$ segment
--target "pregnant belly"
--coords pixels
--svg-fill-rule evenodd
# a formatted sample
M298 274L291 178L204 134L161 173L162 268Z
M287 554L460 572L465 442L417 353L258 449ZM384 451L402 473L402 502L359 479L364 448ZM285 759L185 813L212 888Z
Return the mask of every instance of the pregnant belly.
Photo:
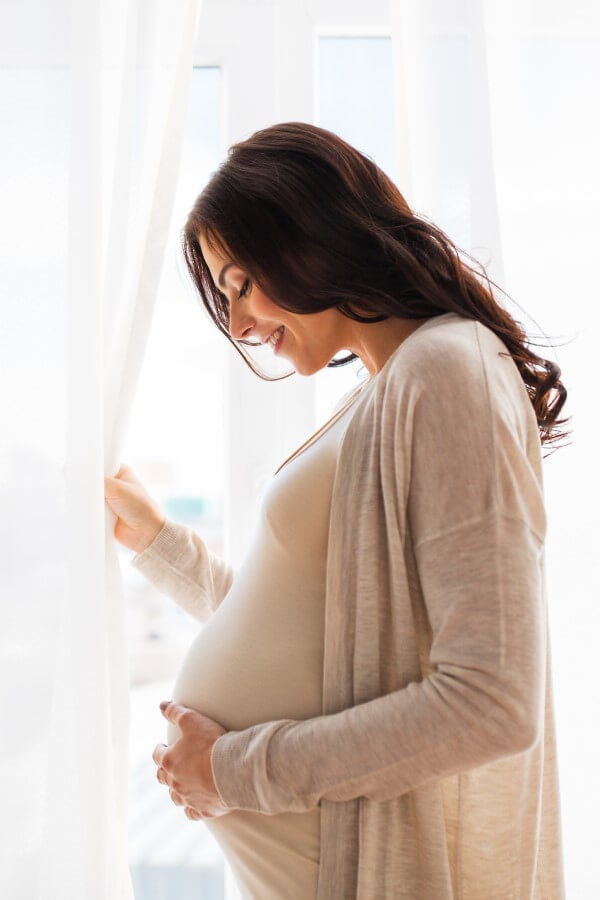
M242 730L256 723L285 718L301 720L319 715L322 710L323 623L320 604L312 604L313 614L306 593L299 604L291 591L283 601L280 592L265 595L264 585L259 597L253 595L251 591L233 588L190 645L174 686L172 699L207 715L228 730ZM167 722L167 740L169 744L179 737L179 728Z
M233 588L190 645L173 690L173 699L212 718L228 730L241 730L260 722L285 718L303 720L320 714L322 710L323 623L319 598L315 596L312 611L306 590L300 599L290 590L283 599L279 592L250 590L247 582L244 590ZM235 876L244 899L279 900L284 897L316 898L320 853L320 810L318 806L306 812L269 815L253 811L235 810L223 816L202 820L218 842ZM181 735L177 726L167 723L167 743L171 744Z

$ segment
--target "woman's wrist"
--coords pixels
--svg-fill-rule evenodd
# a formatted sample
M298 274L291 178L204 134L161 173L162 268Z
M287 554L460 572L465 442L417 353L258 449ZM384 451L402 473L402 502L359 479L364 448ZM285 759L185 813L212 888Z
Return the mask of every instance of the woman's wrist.
M162 516L153 520L153 524L146 529L144 531L138 542L137 553L141 553L151 545L162 530L166 522L166 517Z

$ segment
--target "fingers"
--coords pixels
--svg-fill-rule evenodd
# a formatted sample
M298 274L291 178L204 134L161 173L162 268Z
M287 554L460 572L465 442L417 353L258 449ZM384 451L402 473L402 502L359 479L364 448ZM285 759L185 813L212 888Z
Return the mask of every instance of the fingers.
M122 464L119 469L115 476L117 478L121 480L138 486L143 487L142 483L138 477L137 477L132 468L127 465Z
M187 817L191 820L198 820L208 816L204 813L200 812L190 807L185 806L185 801L179 793L173 788L169 788L169 794L171 799L174 804L180 806L184 806L184 811ZM160 783L168 786L168 783L166 779L166 774L162 768L157 769L157 778Z
M162 713L171 723L175 724L180 728L187 723L196 722L200 714L195 710L173 701L160 703L160 708Z
M172 802L176 805L183 806L184 802L180 794L178 794L175 790L171 788L169 792Z
M105 475L105 480L114 481L125 481L142 487L142 484L133 471L128 465L122 464L113 476Z
M198 820L203 818L204 814L197 811L189 807L184 807L184 811L187 817L191 820Z
M188 819L196 821L205 818L211 818L211 815L203 811L199 811L185 805L185 801L180 793L171 786L168 792L173 803L178 806L184 806L184 811ZM162 784L168 786L167 776L165 770L161 768L158 768L156 778Z
M104 475L104 494L107 499L115 499L122 496L122 485L123 481L120 477Z
M172 786L169 789L169 794L173 803L176 805L183 806L185 802L179 792ZM156 774L157 780L162 784L169 786L166 773L163 768L159 767Z
M114 483L118 480L109 476L104 476L104 495L107 500L114 499L115 497L115 491L119 487Z
M198 820L203 818L206 814L200 812L190 807L185 806L185 801L179 793L173 788L169 788L169 794L171 799L174 804L180 806L184 806L184 811L187 817L191 820ZM157 778L160 783L168 786L168 784L165 771L160 767L157 771Z
M163 744L157 744L152 754L152 758L155 763L160 767L164 767L165 763L165 755L167 751L167 745Z

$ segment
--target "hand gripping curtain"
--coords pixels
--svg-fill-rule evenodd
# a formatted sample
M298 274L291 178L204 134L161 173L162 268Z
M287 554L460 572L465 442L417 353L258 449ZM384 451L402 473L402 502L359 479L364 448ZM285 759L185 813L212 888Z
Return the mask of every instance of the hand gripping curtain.
M5 20L0 46L4 67L0 91L6 139L0 152L11 221L2 223L2 323L0 334L3 428L0 447L1 626L0 631L0 681L3 701L2 824L0 859L0 896L14 900L129 900L134 896L127 862L129 683L123 596L113 531L114 517L104 505L103 476L116 471L151 319L166 241L179 162L201 0L51 0L20 4Z

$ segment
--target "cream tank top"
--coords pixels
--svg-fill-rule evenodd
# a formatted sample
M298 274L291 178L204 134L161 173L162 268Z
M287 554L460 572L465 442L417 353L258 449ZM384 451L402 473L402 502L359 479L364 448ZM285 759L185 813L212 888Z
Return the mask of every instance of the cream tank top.
M228 730L240 730L264 721L286 718L302 720L322 714L322 694L326 566L330 505L338 447L364 383L353 392L341 409L279 468L262 493L257 520L249 549L224 600L204 624L189 649L173 689L172 699L198 710L222 724ZM234 874L243 900L308 900L316 896L320 854L320 806L306 812L270 815L242 810L202 820L218 842ZM170 744L180 736L175 725L167 725L167 740Z

